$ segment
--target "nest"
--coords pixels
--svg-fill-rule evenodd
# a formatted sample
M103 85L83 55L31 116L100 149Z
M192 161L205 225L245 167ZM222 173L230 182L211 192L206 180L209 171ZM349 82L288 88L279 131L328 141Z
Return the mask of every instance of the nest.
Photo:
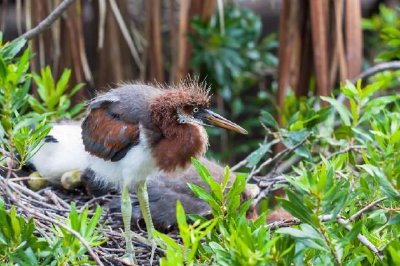
M123 234L122 218L120 213L112 212L106 207L113 201L120 196L118 195L109 194L98 197L89 196L83 189L79 188L69 191L60 188L52 187L48 187L35 191L26 186L26 182L30 177L20 176L13 172L9 172L4 175L0 175L0 195L4 200L8 207L15 206L18 213L27 219L33 218L38 232L39 231L43 234L52 234L52 228L53 224L60 226L72 233L73 230L65 226L64 222L70 211L70 207L71 203L75 203L77 210L82 211L85 207L89 207L89 215L93 215L97 206L101 206L103 210L101 221L102 226L101 233L108 240L100 246L94 247L88 246L84 239L77 237L87 249L90 258L100 265L124 265L120 259L123 255L125 251L125 242ZM136 257L139 265L150 265L151 246L143 242L137 241L133 239ZM147 232L141 229L139 225L132 229L134 233L147 239ZM158 265L158 261L163 254L162 250L156 248L154 256L153 265ZM175 239L179 239L175 230L168 234Z

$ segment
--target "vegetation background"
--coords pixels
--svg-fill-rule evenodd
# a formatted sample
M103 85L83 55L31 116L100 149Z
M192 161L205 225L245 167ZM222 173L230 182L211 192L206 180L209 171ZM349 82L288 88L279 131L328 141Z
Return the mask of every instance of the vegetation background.
M309 1L305 0L247 1L200 0L96 1L12 1L2 0L0 14L0 103L1 109L0 144L1 166L4 174L1 178L0 225L0 262L23 265L108 263L101 246L106 240L105 230L96 226L103 217L101 208L66 204L69 211L46 218L23 207L34 199L45 201L43 196L30 191L15 173L40 146L40 142L50 129L49 122L65 118L79 119L84 114L82 101L122 81L131 80L174 83L189 75L199 77L211 86L219 112L242 125L251 133L245 138L210 128L211 144L210 157L229 163L233 170L248 174L238 175L232 187L215 182L200 163L194 163L207 188L190 185L193 192L211 206L213 219L207 220L193 215L188 225L182 205L176 205L180 241L160 233L161 265L217 264L222 265L308 264L315 265L400 265L399 189L400 179L400 121L399 112L400 6L397 1ZM58 6L64 4L67 8L51 27L40 34L27 34ZM260 190L254 200L240 204L240 195L246 183L257 184ZM292 217L266 225L266 218L274 208L284 208ZM247 220L244 215L251 204L257 205L259 217L256 221Z

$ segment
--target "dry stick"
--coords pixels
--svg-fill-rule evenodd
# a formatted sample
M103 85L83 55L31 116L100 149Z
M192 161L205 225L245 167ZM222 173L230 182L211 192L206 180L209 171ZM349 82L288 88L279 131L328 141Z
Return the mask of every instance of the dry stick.
M103 48L104 40L105 25L106 17L106 1L104 0L99 0L98 5L99 3L99 19L98 34L97 49L99 50Z
M263 188L255 199L254 198L253 204L256 206L262 198L263 198L267 195L268 195L272 188L275 184L284 183L286 183L286 178L285 180L284 176L277 176L276 178L275 176L273 180L270 180L273 182L268 183L265 188Z
M51 26L62 14L68 7L74 3L74 0L65 0L56 8L43 20L35 27L28 31L24 33L21 37L27 40L31 40L32 39L43 32L45 30Z
M125 40L127 44L131 54L135 62L139 68L140 70L144 67L140 59L140 57L137 50L135 46L132 38L130 35L129 30L124 20L123 19L122 15L115 0L110 0L110 6L118 25Z

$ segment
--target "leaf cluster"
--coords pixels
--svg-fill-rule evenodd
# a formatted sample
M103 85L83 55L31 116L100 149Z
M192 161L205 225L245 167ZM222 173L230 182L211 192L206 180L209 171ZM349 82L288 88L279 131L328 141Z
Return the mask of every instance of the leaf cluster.
M53 229L48 232L43 231L38 228L32 218L28 219L18 214L14 205L8 211L3 201L0 201L0 263L10 265L67 265L71 264L76 265L83 265L94 264L86 254L87 250L85 246L69 231L57 225L53 225ZM96 209L93 215L89 217L89 210L86 206L80 214L73 203L72 203L70 213L65 222L67 227L79 233L88 243L92 247L98 246L105 241L98 226L102 212L100 206Z

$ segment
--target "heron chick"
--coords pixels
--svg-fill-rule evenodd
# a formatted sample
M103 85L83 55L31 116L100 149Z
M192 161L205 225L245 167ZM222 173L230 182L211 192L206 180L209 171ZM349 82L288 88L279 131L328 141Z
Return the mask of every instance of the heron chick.
M85 149L89 154L88 165L95 172L98 179L118 185L122 189L121 204L121 209L125 232L126 250L126 258L131 264L136 264L130 226L132 211L129 188L134 187L145 222L149 239L153 241L153 232L154 228L150 213L146 183L146 179L156 172L162 171L168 173L186 169L190 164L192 157L198 158L204 154L208 145L208 137L204 127L206 125L224 128L243 134L248 134L246 130L225 118L209 110L210 97L206 88L194 82L184 82L172 87L152 86L141 84L128 84L114 89L93 99L89 104L88 114L82 124L82 138Z

